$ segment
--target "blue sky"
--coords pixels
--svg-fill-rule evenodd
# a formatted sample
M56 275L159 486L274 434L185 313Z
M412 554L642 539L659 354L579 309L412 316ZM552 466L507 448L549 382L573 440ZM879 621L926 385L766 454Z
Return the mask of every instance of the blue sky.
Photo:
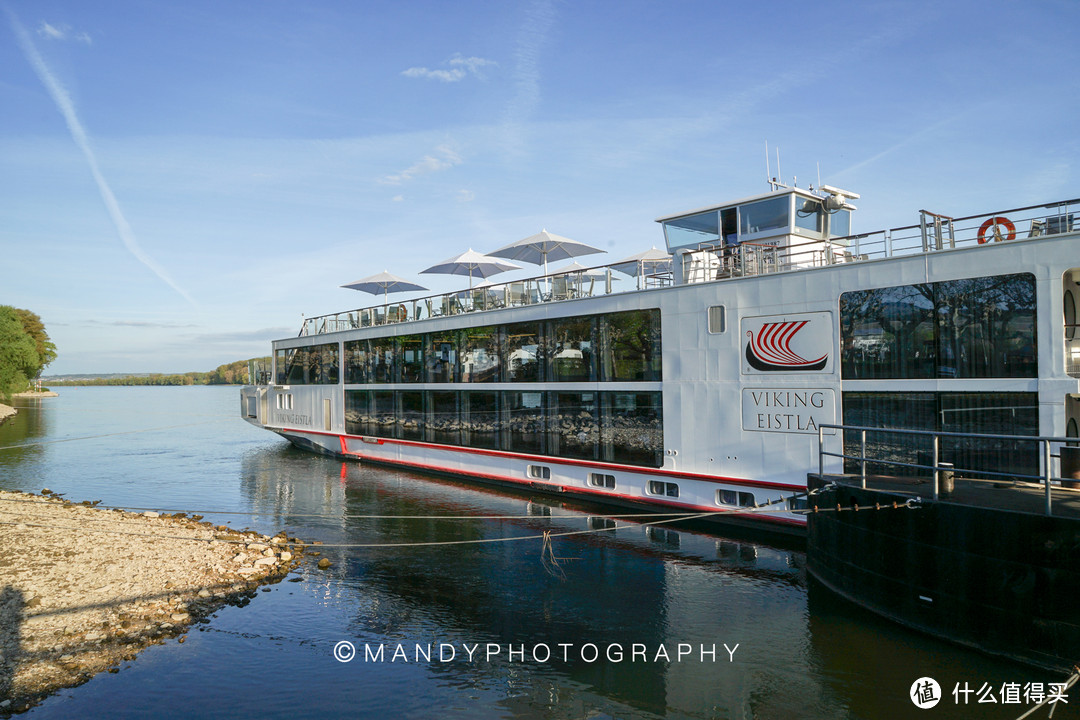
M484 252L545 229L607 249L592 265L663 244L655 217L766 191L764 145L780 149L784 180L821 181L862 193L854 221L858 231L913 224L920 208L957 216L1078 196L1080 4L1077 0L765 3L680 1L378 2L0 0L0 302L36 311L59 348L59 357L45 373L183 372L268 353L271 338L294 335L306 316L367 306L374 298L338 286L385 269L440 291L456 289L462 281L418 272L469 247Z

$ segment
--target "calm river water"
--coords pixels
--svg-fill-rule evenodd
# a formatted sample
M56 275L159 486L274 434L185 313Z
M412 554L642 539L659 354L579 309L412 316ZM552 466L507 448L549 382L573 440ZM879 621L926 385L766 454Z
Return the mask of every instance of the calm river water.
M74 500L101 500L103 505L197 512L215 523L290 534L332 545L384 545L324 549L335 564L326 572L307 566L242 608L227 607L180 643L151 647L121 669L54 696L28 714L38 718L108 717L613 718L1015 718L1032 706L1000 701L1007 684L1062 680L908 632L851 607L807 580L804 552L796 545L766 544L699 528L647 527L620 519L618 530L553 538L549 548L536 536L603 528L602 509L309 455L239 419L239 389L234 387L60 388L59 398L19 402L20 415L0 428L0 488L34 491L47 487ZM935 709L919 710L908 697L913 683L924 675L938 680L943 698ZM974 690L992 688L999 702L959 705L952 692L959 682ZM393 548L386 544L518 538L531 540ZM335 660L335 647L345 640L357 650L351 662ZM1075 718L1080 695L1054 716Z

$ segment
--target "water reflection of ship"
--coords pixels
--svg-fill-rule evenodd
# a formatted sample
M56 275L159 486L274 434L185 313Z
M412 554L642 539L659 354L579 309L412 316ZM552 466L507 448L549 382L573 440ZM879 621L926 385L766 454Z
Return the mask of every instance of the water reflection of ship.
M354 621L357 637L382 638L385 643L491 642L526 646L595 643L599 646L645 644L653 653L662 644L674 649L678 643L715 644L719 661L726 655L722 643L770 647L769 662L805 663L799 645L760 639L759 628L787 637L805 632L804 578L801 553L665 525L643 527L618 518L619 529L553 540L552 552L566 578L544 566L540 540L400 549L327 549L345 575L341 585L357 595L362 609ZM480 540L606 528L613 521L587 505L534 498L522 493L318 458L290 449L245 457L243 486L253 506L273 513L294 528L306 522L328 544ZM651 712L708 707L749 708L755 687L742 663L736 668L725 662L584 662L579 657L564 664L528 665L529 683L553 675L562 690L568 680L589 706L620 704ZM769 689L769 703L797 703L798 681L790 694ZM449 675L462 671L459 665L433 663L431 670ZM409 518L475 515L469 520L415 519ZM489 672L501 672L508 667L495 663ZM322 516L307 522L302 515Z

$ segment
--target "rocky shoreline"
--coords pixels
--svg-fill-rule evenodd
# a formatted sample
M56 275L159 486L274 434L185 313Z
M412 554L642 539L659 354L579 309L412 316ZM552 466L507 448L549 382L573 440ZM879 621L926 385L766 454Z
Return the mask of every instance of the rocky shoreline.
M9 418L17 414L17 410L14 408L4 404L0 404L0 426Z
M99 509L89 502L73 503L43 489L42 495L0 491L0 717L26 710L56 690L81 684L100 671L117 672L122 662L133 660L140 649L178 636L180 643L193 623L204 622L223 605L247 605L260 585L278 582L297 564L308 546L281 533L272 537L203 522L199 516L166 515Z

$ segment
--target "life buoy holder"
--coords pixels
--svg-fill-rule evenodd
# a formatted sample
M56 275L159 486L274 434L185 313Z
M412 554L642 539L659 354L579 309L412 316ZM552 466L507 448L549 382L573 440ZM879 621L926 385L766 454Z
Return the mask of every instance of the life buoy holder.
M977 239L979 244L986 244L992 237L995 241L1002 240L1010 241L1015 239L1016 235L1016 228L1012 221L1003 216L998 216L987 219L982 225L979 230ZM1007 235L1002 236L995 226L1003 226L1007 231ZM992 228L994 228L992 234L988 235Z

